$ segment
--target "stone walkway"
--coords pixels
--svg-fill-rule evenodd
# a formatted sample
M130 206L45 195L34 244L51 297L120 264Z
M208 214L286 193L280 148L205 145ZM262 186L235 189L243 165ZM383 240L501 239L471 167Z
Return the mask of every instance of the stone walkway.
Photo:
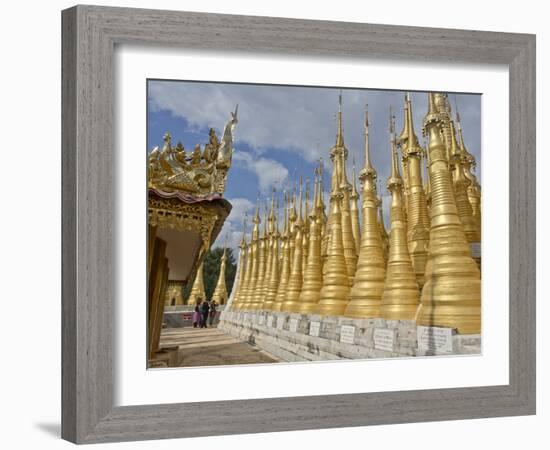
M217 328L209 328L204 329L187 327L183 328L166 328L161 331L160 348L178 346L182 360L181 367L246 364L271 363L280 362L277 358L258 348L227 335Z

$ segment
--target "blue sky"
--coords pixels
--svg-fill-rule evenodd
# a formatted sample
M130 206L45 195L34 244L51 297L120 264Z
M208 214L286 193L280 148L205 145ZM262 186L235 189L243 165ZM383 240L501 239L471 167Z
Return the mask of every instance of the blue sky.
M208 140L208 131L211 126L220 133L238 102L239 110L233 164L229 172L225 196L233 205L233 209L215 245L221 245L226 234L231 247L237 246L241 236L243 215L253 212L259 193L262 199L270 195L272 186L289 188L300 175L312 178L316 161L322 156L325 161L325 190L330 186L331 163L328 156L335 139L339 88L331 88L150 80L148 84L147 150L151 151L156 146L162 147L164 132L171 132L173 144L180 140L189 151L198 143L204 145ZM390 91L359 89L342 89L345 144L349 151L349 176L354 156L358 172L364 162L364 122L365 106L368 102L371 158L377 171L388 225L388 193L385 186L390 169L388 122L390 104L396 117L397 133L402 129L404 91ZM481 174L481 94L449 94L454 111L456 102L462 121L466 146L478 161L477 176ZM427 93L411 92L415 131L422 144L422 121L427 109Z

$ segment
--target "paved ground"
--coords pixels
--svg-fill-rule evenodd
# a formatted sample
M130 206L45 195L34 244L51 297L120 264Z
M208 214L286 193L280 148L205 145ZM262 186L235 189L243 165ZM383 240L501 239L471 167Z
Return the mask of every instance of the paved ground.
M279 362L277 358L258 348L227 335L216 328L208 328L204 329L188 327L184 328L166 328L161 331L160 347L167 347L178 346L180 354L183 358L180 367L223 365L268 363Z

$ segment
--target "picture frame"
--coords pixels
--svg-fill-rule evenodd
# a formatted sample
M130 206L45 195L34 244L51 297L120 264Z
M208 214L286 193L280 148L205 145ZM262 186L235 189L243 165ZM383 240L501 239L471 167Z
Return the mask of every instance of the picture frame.
M91 443L328 428L534 414L536 409L535 302L535 201L535 35L230 15L90 6L76 6L62 12L62 418L62 438L77 443ZM510 212L509 385L423 390L150 405L114 406L113 328L116 264L113 253L114 233L113 212L118 203L113 180L116 151L114 144L114 78L113 55L117 44L141 44L202 50L261 52L266 54L366 58L507 65L509 72Z

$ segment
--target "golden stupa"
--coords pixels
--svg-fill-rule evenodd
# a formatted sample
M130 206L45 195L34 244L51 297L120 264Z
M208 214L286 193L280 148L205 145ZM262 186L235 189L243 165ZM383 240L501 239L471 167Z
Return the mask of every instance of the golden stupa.
M378 199L376 189L377 173L371 163L369 147L369 130L368 113L366 113L365 122L365 163L360 175L362 186L362 231L359 257L353 285L351 289L348 303L345 312L345 316L361 318L375 318L380 316L380 307L384 285L385 275L385 263L378 216Z
M403 156L404 166L407 172L406 176L408 181L407 208L407 240L411 259L419 286L423 287L425 267L427 260L430 222L422 177L422 155L424 151L420 146L414 130L412 103L408 93L405 99L405 120L406 138L400 141Z
M197 271L188 300L188 304L193 305L201 303L206 299L204 284L203 271L203 264L201 263Z
M302 179L300 179L299 196L299 211L294 222L294 237L293 235L294 248L292 255L291 271L285 293L285 299L281 308L282 311L297 312L299 309L299 300L302 284L303 243L304 223L302 215Z
M340 155L336 152L332 158L334 164L331 183L330 210L328 222L328 228L330 235L326 259L323 276L323 285L318 305L314 312L324 315L341 315L345 312L350 289L349 281L342 237L342 225L341 202L344 196L340 191L340 186L338 174Z
M281 264L281 273L276 296L271 308L274 311L280 311L286 295L286 290L290 274L290 242L292 238L290 231L289 216L289 199L285 192L284 199L284 218L283 233L281 239L282 243L281 244L282 255Z
M321 246L322 230L322 219L321 214L324 208L321 202L322 195L320 178L322 174L320 166L315 173L313 206L310 217L309 248L307 261L304 272L302 288L299 299L299 307L296 311L305 314L314 312L320 297L320 291L323 285L322 272Z
M414 269L409 254L407 238L407 226L404 214L403 187L404 183L399 172L397 157L397 152L394 132L393 117L390 117L391 155L391 174L387 181L387 186L392 195L390 214L391 228L390 232L389 253L385 283L383 288L382 303L380 309L380 317L391 320L414 320L417 311L419 302L419 290ZM411 136L409 130L408 140Z
M442 136L446 117L438 112L435 94L429 93L429 109L424 121L424 131L429 139L428 147L430 166L429 174L431 185L431 203L430 212L431 220L429 254L425 275L425 283L422 291L420 312L417 320L419 325L457 328L460 333L479 333L481 329L481 283L479 269L471 256L470 249L456 206L451 174L449 170L448 151Z

